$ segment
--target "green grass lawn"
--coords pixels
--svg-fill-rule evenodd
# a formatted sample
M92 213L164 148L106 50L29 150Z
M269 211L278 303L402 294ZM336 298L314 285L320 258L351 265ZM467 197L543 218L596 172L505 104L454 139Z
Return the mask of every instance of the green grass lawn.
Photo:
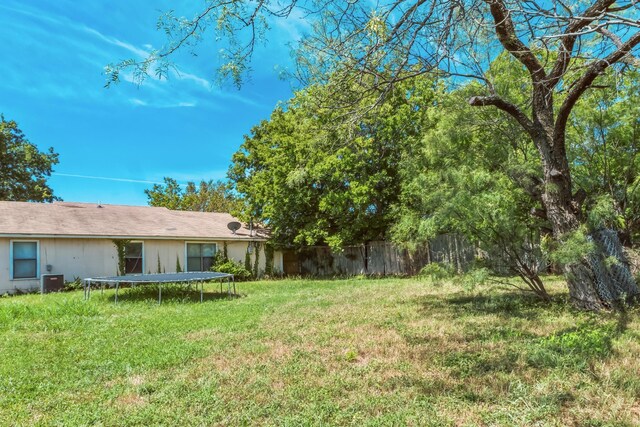
M561 282L550 283L555 302L547 307L513 291L486 286L469 293L452 284L434 284L416 279L351 280L328 281L294 280L240 284L241 298L222 298L211 285L205 302L178 289L163 292L163 304L157 306L153 289L124 290L118 305L113 304L113 292L94 292L90 301L83 301L82 292L0 298L0 425L371 425L640 425L640 318L637 313L593 315L571 311L564 303L566 295Z

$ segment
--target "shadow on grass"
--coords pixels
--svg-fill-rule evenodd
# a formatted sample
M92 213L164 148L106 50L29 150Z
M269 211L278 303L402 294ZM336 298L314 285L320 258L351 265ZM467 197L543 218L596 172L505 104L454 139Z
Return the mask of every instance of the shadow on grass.
M516 291L506 291L508 292L480 294L475 295L462 293L443 298L436 295L428 295L421 298L419 302L423 314L427 315L437 310L443 310L455 315L474 316L495 315L506 318L516 318L530 320L534 320L543 315L565 309L566 295L558 295L553 297L551 302L547 303L534 295Z
M605 360L614 354L614 341L626 332L632 313L626 312L593 314L574 312L567 306L566 296L560 295L550 303L545 303L534 297L516 292L505 292L498 294L470 295L459 294L442 298L435 295L424 296L418 301L421 315L436 317L441 321L455 323L450 333L444 336L425 336L405 329L402 334L410 345L421 345L425 347L425 358L435 359L456 378L482 377L499 373L517 376L520 369L558 369L570 371L592 371L594 361ZM565 316L570 313L576 320L572 326L543 335L536 331L548 330L555 320Z
M200 289L194 287L175 285L163 285L161 291L161 297L162 303L199 303L201 299ZM118 292L118 302L158 302L158 285L149 285L147 286L121 287ZM202 295L202 302L240 298L242 295L235 293L229 293L224 288L222 292L209 290L205 290ZM115 294L111 292L107 299L112 302L115 302Z

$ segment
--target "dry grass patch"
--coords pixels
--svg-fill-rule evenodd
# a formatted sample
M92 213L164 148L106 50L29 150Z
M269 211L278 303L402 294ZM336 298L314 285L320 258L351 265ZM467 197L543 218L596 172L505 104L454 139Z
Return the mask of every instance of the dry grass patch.
M115 401L115 405L118 407L125 407L123 408L132 407L136 407L141 406L147 403L145 397L139 395L135 393L129 393L118 397Z

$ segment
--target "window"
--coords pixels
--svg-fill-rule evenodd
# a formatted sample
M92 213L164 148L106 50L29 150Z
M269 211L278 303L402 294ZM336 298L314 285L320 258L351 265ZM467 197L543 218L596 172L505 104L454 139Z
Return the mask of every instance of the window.
M38 242L34 241L29 242L21 241L14 241L12 244L12 279L32 279L38 277Z
M187 243L187 271L209 271L212 267L217 247L216 244L194 243Z
M125 274L139 274L143 273L143 242L131 242L125 245Z

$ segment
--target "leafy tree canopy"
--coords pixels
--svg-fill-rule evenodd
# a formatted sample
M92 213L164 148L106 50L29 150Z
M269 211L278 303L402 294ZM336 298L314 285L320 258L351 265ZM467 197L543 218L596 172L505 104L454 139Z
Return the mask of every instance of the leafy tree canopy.
M326 92L334 89L329 86L314 86L298 93L286 106L276 109L270 118L254 128L234 157L229 175L235 191L242 195L245 202L245 215L260 219L271 228L274 240L281 245L328 244L336 248L344 245L386 238L389 225L394 219L390 214L390 206L397 201L400 187L399 162L429 123L429 110L423 106L433 103L435 87L432 81L423 79L401 85L395 90L386 94L380 108L349 121L341 120L342 111L327 107L322 104ZM357 103L371 100L353 99Z
M607 226L620 230L623 242L629 246L637 244L640 239L640 77L635 70L622 74L609 72L602 79L603 88L588 93L577 106L571 119L568 135L570 161L578 196L582 201L583 215L597 227Z
M51 202L58 199L47 183L47 179L51 174L53 165L58 164L58 154L51 148L44 152L40 151L35 144L29 142L14 120L8 121L0 114L0 200L43 202Z
M203 211L201 212L224 212L231 213L237 211L239 206L236 198L232 195L227 186L224 182L211 180L207 181L202 181L197 185L193 182L188 182L184 188L174 179L165 177L163 185L156 184L150 189L145 190L148 200L149 206L164 207L174 210Z

